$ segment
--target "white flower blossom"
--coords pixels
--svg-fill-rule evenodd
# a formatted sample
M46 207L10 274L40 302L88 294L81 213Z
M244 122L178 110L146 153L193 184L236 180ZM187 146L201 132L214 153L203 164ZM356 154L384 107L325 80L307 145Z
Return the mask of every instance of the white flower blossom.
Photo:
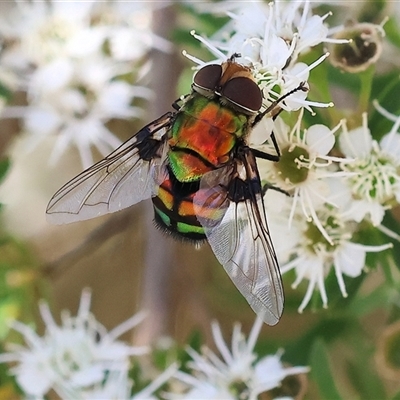
M330 33L324 22L329 14L322 16L312 15L310 1L305 1L264 3L254 2L244 4L236 3L221 4L220 9L225 9L232 20L208 40L198 35L194 34L197 39L204 43L217 59L217 62L225 61L227 56L239 54L237 58L238 62L251 66L256 79L263 90L266 101L266 105L277 99L282 95L298 87L302 82L306 88L308 77L310 71L326 58L326 54L311 65L297 62L299 54L318 44L328 42L343 43L347 40L335 40L328 37ZM281 107L288 110L297 110L303 107L319 106L324 107L332 105L311 102L306 99L308 93L300 90L287 99ZM189 56L194 61L204 64L199 60ZM203 11L208 6L202 6Z
M1 118L21 118L27 139L27 149L32 150L43 140L52 135L57 137L54 149L50 156L50 162L57 161L68 147L77 146L84 168L93 164L91 149L93 145L104 157L120 144L120 140L109 130L107 123L113 118L126 119L141 117L141 110L131 105L137 97L148 99L150 94L148 90L131 84L142 73L137 64L152 46L165 51L170 49L169 43L151 33L151 6L144 3L129 3L124 6L112 3L80 2L33 2L22 0L13 6L7 16L0 16L0 36L5 44L0 52L0 61L3 73L13 73L17 84L12 86L26 92L28 107L7 107L1 114ZM122 44L128 48L122 49Z
M339 171L339 161L344 165L351 160L330 156L329 154L335 143L334 133L340 128L342 122L332 130L321 124L312 125L307 130L301 130L302 112L300 112L297 122L291 130L279 117L275 122L274 133L281 155L279 162L273 162L262 160L258 161L261 179L266 181L271 185L286 191L292 194L292 202L290 214L288 220L290 226L297 207L300 207L304 216L308 220L312 220L327 240L331 242L330 237L319 220L316 210L324 203L335 205L329 198L331 188L325 178L341 178L349 173ZM252 145L258 149L270 154L276 154L276 150L272 144ZM250 135L250 141L260 142L262 140L257 136L262 136L262 123Z
M24 119L24 128L29 135L27 141L28 148L32 150L45 138L50 135L55 135L57 139L49 161L55 162L70 144L75 144L79 150L82 161L85 167L90 166L93 162L90 149L93 144L104 157L120 144L120 140L104 125L112 118L119 118L126 119L141 116L141 110L131 105L132 100L135 96L148 97L149 92L143 88L136 88L122 80L113 80L114 75L126 72L125 68L117 67L108 60L96 58L76 61L72 59L58 59L37 70L32 76L27 92L30 102L30 106L20 111Z
M108 373L104 380L88 390L83 390L79 392L79 399L86 400L97 400L101 399L114 400L156 400L157 398L153 393L169 380L177 371L177 364L172 364L162 373L143 389L135 393L135 385L129 377L129 372L128 368L117 370L113 370ZM62 398L69 398L68 394L64 394ZM133 389L134 393L132 396L131 394Z
M280 359L281 354L273 355L259 358L254 351L255 344L263 323L261 319L257 318L247 340L243 335L240 325L236 324L233 329L231 349L229 349L223 338L219 325L215 321L212 325L212 330L216 346L221 355L221 358L209 349L204 347L202 355L192 349L187 350L192 359L188 366L194 371L190 374L179 371L175 376L188 387L186 394L176 395L169 394L168 398L181 399L205 398L210 399L229 399L246 398L250 400L256 400L260 394L279 386L282 380L288 376L308 372L308 367L284 367Z
M45 334L41 336L37 335L32 328L19 322L13 322L13 328L22 334L27 346L10 345L10 351L0 355L0 362L13 362L17 364L10 370L16 377L17 383L27 395L32 396L43 397L51 388L63 398L80 398L78 394L86 391L95 390L105 384L107 389L110 380L120 376L130 368L130 356L148 353L148 348L144 346L140 347L132 346L116 339L121 335L137 325L144 317L143 313L136 314L109 332L97 321L89 311L91 296L90 291L84 291L82 295L77 317L72 317L67 313L62 314L62 326L57 325L50 312L48 305L44 303L40 303L40 312L46 328ZM108 378L110 373L113 377Z
M291 287L296 288L304 280L308 280L308 286L303 300L298 309L301 313L309 302L315 289L319 290L323 305L327 308L328 298L325 287L325 279L333 267L342 296L347 297L346 289L343 276L356 277L360 275L365 266L366 252L379 252L392 247L391 243L378 246L371 246L353 242L353 236L357 229L357 224L344 218L340 210L342 202L346 202L348 198L341 198L344 191L339 188L342 184L333 180L329 183L335 186L333 201L340 207L332 207L329 201L320 207L316 212L319 221L330 240L329 241L313 221L306 220L300 211L292 217L292 225L290 229L285 222L289 218L290 208L281 207L280 213L269 213L269 223L278 258L281 262L281 273L283 274L290 270L294 269L297 277ZM276 202L269 192L265 196L267 209Z
M368 127L367 114L363 114L362 126L348 131L345 125L340 138L340 148L346 156L354 158L354 162L342 166L342 170L354 173L346 179L353 197L348 208L343 211L345 217L360 223L364 218L369 217L374 226L380 226L386 210L400 202L400 177L399 173L400 161L400 135L397 131L400 125L400 117L393 116L377 105L377 109L384 115L395 122L390 132L383 136L379 143L373 139Z

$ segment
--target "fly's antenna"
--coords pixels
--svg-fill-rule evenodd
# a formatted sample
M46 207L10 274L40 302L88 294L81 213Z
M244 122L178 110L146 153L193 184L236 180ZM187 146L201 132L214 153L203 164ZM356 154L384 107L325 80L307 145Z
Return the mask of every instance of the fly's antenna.
M309 90L305 81L303 81L295 88L286 93L270 104L267 109L257 115L253 124L253 126L255 125L264 118L266 114L267 114L276 107L283 101L288 97L295 93L299 91L307 92ZM276 119L277 115L282 111L282 109L278 111L278 113L272 118Z
M228 61L233 62L236 60L234 59L241 57L241 53L233 53L228 60Z
M307 83L303 81L295 88L286 93L276 100L269 105L267 109L262 113L265 114L269 112L274 109L277 105L286 99L286 98L299 91L307 92L309 90L306 84Z

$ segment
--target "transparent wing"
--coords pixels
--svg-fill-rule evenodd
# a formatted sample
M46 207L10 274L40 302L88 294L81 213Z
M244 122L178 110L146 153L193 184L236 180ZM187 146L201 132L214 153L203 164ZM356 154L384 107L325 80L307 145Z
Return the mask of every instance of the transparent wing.
M108 156L81 173L70 181L55 193L48 205L46 211L49 222L57 224L67 223L84 220L123 209L150 197L154 195L157 187L155 180L167 149L166 134L169 128L173 114L167 113L143 128L136 134Z
M279 320L283 311L284 301L284 295L278 262L270 236L261 191L261 185L255 159L249 148L242 160L237 161L231 166L208 173L202 180L199 191L194 200L196 214L205 231L209 243L218 260L222 264L234 283L256 313L269 325L275 325Z

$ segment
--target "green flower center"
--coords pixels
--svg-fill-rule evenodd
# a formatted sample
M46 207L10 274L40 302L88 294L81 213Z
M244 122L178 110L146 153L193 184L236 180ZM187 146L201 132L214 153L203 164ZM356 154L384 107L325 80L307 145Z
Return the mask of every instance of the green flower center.
M288 146L281 150L281 157L279 162L274 164L274 166L278 171L279 176L285 181L287 180L294 184L298 184L303 182L307 179L309 170L304 165L303 160L309 160L309 154L307 150L302 147L296 146Z
M235 396L235 398L242 400L245 400L249 398L249 391L248 386L244 381L240 380L237 380L232 382L229 386L229 389L231 393Z
M382 204L390 200L394 197L394 188L393 186L399 182L399 175L397 169L389 159L376 152L373 151L368 158L359 160L357 162L349 164L343 166L343 169L350 172L360 173L350 178L353 194L356 199L364 199L370 201L377 201Z
M316 254L319 252L323 251L326 253L332 253L340 242L340 241L343 236L343 229L334 216L329 215L325 221L321 221L329 236L332 240L334 244L330 244L313 221L307 222L307 228L305 232L305 236L308 241L307 247L310 252Z

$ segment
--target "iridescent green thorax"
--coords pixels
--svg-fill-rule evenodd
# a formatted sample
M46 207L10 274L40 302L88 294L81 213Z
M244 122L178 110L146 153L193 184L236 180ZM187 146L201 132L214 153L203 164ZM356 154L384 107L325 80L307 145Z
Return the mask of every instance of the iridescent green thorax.
M194 92L178 113L171 129L171 137L169 141L170 150L168 157L172 171L178 181L187 182L200 179L204 174L222 165L230 160L232 150L238 139L246 135L250 126L250 117L221 104L218 99L209 99Z

